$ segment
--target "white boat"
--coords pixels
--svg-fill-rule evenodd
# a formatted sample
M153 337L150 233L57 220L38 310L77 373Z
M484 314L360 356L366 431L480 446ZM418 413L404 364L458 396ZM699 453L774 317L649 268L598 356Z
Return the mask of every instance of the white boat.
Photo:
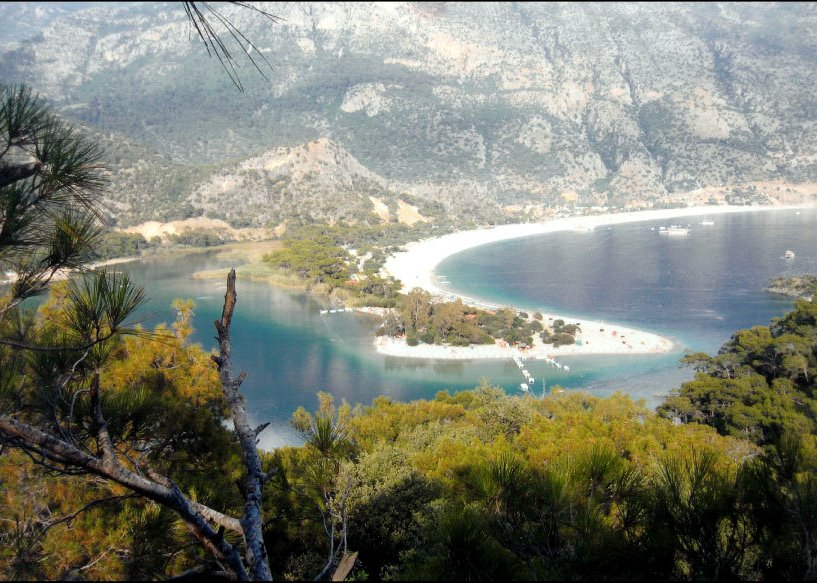
M791 250L786 250L784 257L786 259L794 259L795 257L795 253Z
M690 232L690 228L678 225L672 225L668 227L659 227L659 234L673 236L687 236Z
M701 222L701 225L708 226L712 226L716 223L712 220L706 219Z
M524 392L528 392L529 388L529 385L525 383L521 383L520 386L521 390Z

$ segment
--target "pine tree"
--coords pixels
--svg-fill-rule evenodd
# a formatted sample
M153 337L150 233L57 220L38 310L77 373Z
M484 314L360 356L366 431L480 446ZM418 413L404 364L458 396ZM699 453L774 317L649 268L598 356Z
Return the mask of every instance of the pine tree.
M232 576L239 579L270 580L271 574L263 539L261 488L265 480L255 440L263 427L250 428L239 389L244 374L232 377L230 325L237 298L234 271L230 272L222 317L216 323L221 354L214 356L224 397L232 419L244 469L241 491L244 512L236 519L196 501L193 496L151 465L148 453L156 444L133 429L138 420L129 415L138 404L136 398L122 398L105 385L103 373L125 336L141 333L127 324L129 318L145 299L144 291L133 284L126 273L87 269L87 262L100 232L104 183L99 149L57 116L25 86L0 88L0 262L12 281L7 293L0 299L0 448L11 447L24 451L36 464L65 475L88 474L106 479L175 513L201 543ZM69 281L56 308L56 326L39 326L24 309L23 301L44 293L59 274L70 271L77 272ZM224 532L235 532L241 544Z

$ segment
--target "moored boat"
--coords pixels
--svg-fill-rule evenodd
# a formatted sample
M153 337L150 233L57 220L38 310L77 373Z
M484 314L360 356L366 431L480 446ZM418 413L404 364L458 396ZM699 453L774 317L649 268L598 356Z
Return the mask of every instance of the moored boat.
M675 236L682 235L687 235L690 233L690 229L688 226L672 225L667 227L659 227L659 233L663 235L670 235Z

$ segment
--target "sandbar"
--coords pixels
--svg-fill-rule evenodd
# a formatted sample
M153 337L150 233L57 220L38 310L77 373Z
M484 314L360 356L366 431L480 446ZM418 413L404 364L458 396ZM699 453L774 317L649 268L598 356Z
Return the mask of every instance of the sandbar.
M434 270L447 257L474 247L505 240L569 230L590 231L600 227L629 223L692 217L709 217L730 213L796 209L805 206L702 206L568 217L536 223L511 224L459 232L407 244L405 249L387 258L383 271L402 282L404 294L415 288L421 288L440 300L462 300L465 304L486 309L505 307L521 310L512 306L503 306L458 294L439 286ZM404 339L379 337L374 341L377 352L390 356L439 359L474 359L479 358L502 359L518 356L542 359L571 355L667 353L677 348L669 338L617 324L543 312L545 324L557 318L581 326L577 344L557 347L542 344L537 335L534 345L524 350L509 346L500 341L493 345L475 345L463 347L421 344L409 347Z

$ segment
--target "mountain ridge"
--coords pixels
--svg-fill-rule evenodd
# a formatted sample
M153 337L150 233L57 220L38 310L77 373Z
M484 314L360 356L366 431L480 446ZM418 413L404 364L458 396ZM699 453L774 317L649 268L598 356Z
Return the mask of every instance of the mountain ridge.
M739 188L743 200L770 203L772 196L740 186L771 182L793 185L817 182L817 41L810 32L817 24L817 8L808 4L535 4L325 3L262 3L263 8L282 18L275 26L233 6L223 10L273 65L269 84L245 66L240 70L247 92L239 95L215 60L209 60L177 4L103 6L64 15L45 25L40 36L19 41L0 55L0 74L6 80L29 83L71 119L152 150L192 180L178 180L181 191L171 194L181 214L204 213L244 226L282 219L279 209L262 209L265 195L256 186L248 209L236 208L236 196L205 196L207 176L242 170L240 163L279 148L305 148L321 139L337 145L361 166L339 173L335 192L324 180L289 188L291 201L280 208L310 207L303 220L369 219L368 196L393 198L402 193L441 206L452 216L502 217L510 207L574 204L619 207L682 204L691 192L709 188ZM162 216L150 217L152 202L166 195L160 192L112 192L111 199L124 223L153 218L171 219L176 205L160 205ZM128 156L112 169L114 177L135 165ZM360 184L353 182L363 176L378 177Z

